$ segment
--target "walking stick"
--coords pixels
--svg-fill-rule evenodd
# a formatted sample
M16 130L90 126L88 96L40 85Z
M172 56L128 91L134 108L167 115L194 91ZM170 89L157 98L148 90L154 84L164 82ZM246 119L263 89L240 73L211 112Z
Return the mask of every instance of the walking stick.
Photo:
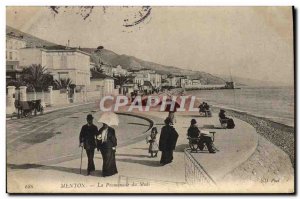
M81 151L81 156L80 169L80 173L81 175L81 171L82 169L81 170L82 166L82 157L83 151L83 147L81 145L82 150Z

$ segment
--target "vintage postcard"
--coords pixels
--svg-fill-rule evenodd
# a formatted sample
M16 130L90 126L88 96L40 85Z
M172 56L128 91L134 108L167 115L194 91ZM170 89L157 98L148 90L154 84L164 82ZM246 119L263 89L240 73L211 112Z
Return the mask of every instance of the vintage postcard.
M294 7L223 7L93 6L7 6L6 11L6 117L7 193L136 193L140 194L159 193L295 193L295 151L294 28Z

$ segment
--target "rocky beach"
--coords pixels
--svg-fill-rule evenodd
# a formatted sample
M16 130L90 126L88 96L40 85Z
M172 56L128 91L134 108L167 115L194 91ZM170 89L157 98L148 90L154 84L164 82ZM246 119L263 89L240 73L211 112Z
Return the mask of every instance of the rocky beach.
M287 153L293 166L294 166L295 161L294 148L295 129L292 127L269 120L265 118L254 116L250 114L246 113L241 113L237 111L230 110L226 110L227 115L233 117L238 118L252 125L256 130L258 134L259 134L275 145L281 149L286 153ZM220 108L214 107L214 111L217 112Z

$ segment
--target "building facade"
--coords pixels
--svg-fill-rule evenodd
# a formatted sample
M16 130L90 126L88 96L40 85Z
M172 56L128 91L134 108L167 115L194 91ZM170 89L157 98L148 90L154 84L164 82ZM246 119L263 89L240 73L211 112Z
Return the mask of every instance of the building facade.
M48 72L53 75L54 79L64 79L69 78L72 80L72 84L79 86L86 86L90 84L90 56L88 53L81 51L77 49L64 49L56 48L58 49L53 48L49 49L41 48L27 48L23 49L20 49L20 67L24 68L29 66L33 64L39 64L47 69Z
M128 71L125 69L123 69L121 65L119 65L115 67L112 67L112 74L115 76L124 76L128 75Z
M158 88L160 88L162 85L161 86L162 82L162 78L160 74L153 72L155 73L150 73L150 81L153 86L153 87Z
M19 59L20 61L19 49L27 47L26 46L26 42L24 41L22 36L17 36L12 33L10 33L6 35L6 79L9 80L13 80L18 79L22 70L19 67Z
M6 37L6 61L19 61L19 49L27 47L26 46L26 42L24 41L22 36L16 36L12 34L7 34Z
M102 91L100 92L104 95L111 95L115 93L115 89L114 80L113 78L102 73L96 72L98 71L91 70L90 85L87 87L89 91Z

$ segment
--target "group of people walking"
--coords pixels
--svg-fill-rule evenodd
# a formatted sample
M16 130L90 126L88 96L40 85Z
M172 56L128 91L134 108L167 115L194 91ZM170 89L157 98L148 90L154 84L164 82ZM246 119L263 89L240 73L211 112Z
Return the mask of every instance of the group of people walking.
M101 152L102 157L103 161L102 172L102 176L110 176L118 173L115 156L116 151L117 141L115 129L103 122L103 126L98 130L97 126L93 124L93 117L90 113L87 118L87 124L83 125L80 132L79 138L80 146L84 148L86 152L88 160L87 175L90 175L91 172L95 171L94 156L95 149ZM164 125L162 128L158 144L157 141L157 137L158 131L156 127L152 127L150 136L146 136L146 140L149 144L149 148L148 152L152 155L149 157L157 157L158 151L161 151L161 156L160 163L162 166L170 163L173 161L173 151L175 150L178 137L179 136L174 126L173 125L172 118L168 117L164 120ZM192 118L190 127L188 129L187 136L193 138L199 138L200 142L198 144L201 151L204 147L206 145L210 153L215 153L215 150L212 141L211 137L203 134L199 129L197 125L197 121Z
M86 118L87 124L83 125L80 132L79 139L80 147L84 148L86 152L88 160L87 171L87 175L91 175L91 172L95 171L94 156L95 149L101 152L102 157L103 161L102 172L102 177L111 176L118 173L115 156L117 143L117 140L114 128L111 127L104 123L102 127L98 130L97 126L93 124L93 117L90 113ZM150 145L149 149L149 153L151 153L151 157L156 157L159 149L162 153L160 164L165 165L171 163L173 159L173 151L175 150L176 144L178 138L178 134L175 129L172 125L171 119L169 117L165 119L165 126L162 128L158 145L156 141L156 136L158 133L156 126L152 128L151 134L147 141Z
M83 125L80 132L79 139L80 147L84 148L86 152L88 160L87 175L90 175L91 172L95 171L94 156L95 149L101 152L102 157L103 161L102 174L103 177L110 176L118 173L116 165L115 155L117 143L117 139L115 134L115 130L111 127L104 123L102 127L98 130L97 126L93 124L93 115L89 114L86 119L88 124Z

